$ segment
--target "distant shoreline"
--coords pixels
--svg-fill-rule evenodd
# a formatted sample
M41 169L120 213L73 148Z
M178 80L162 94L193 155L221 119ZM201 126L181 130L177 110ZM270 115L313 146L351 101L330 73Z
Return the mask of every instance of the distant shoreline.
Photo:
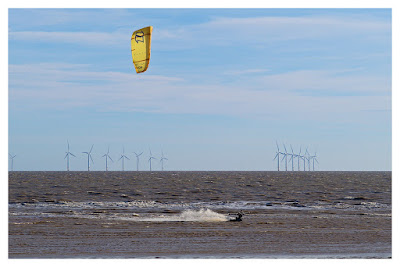
M178 172L250 172L265 172L288 173L316 173L339 172L346 172L350 173L355 172L392 172L391 170L373 171L356 170L346 171L341 171L337 170L331 171L278 171L264 170L266 171L259 170L249 171L245 170L241 171L234 170L230 171L226 170L183 170L176 171L172 170L168 170L160 171L162 170L149 171L143 170L145 171L137 171L133 170L123 171L114 170L104 171L97 170L93 171L78 170L74 171L37 171L31 170L33 171L7 171L10 173L16 173L21 172L19 173L28 172L48 172L46 173L53 172L86 173L86 172L95 173L107 173L107 172L111 173L115 173L120 172L127 173L131 172L136 173L160 173L165 172L169 173Z

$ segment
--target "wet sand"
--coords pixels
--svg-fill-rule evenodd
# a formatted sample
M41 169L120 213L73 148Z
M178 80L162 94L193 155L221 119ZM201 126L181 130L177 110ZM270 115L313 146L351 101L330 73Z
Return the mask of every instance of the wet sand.
M11 172L9 178L9 258L251 258L391 258L391 172L195 172L152 172ZM66 203L88 201L127 203L138 201L152 201L166 205L180 203L219 203L216 212L226 214L238 211L224 202L247 201L243 207L245 215L242 222L148 221L116 220L106 220L106 215L120 213L129 216L135 212L139 218L152 213L165 216L181 212L181 209L111 208L99 208L83 211L92 214L90 218L68 216L69 210L46 210L46 216L31 205L46 203L62 206ZM30 215L17 215L20 210L33 210ZM263 203L266 207L258 205L251 206L252 202Z

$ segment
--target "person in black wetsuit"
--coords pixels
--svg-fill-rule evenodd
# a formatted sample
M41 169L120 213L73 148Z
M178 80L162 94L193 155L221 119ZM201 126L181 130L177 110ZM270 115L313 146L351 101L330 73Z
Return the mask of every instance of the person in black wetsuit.
M232 221L242 221L242 218L243 214L241 210L240 212L239 212L236 214L235 215L236 217L229 220Z

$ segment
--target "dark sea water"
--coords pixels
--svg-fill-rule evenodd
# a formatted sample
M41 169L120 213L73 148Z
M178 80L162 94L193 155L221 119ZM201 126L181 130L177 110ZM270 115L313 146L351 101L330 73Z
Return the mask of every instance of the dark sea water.
M15 258L387 258L391 258L391 172L234 172L9 172L9 258ZM244 213L242 222L230 222L231 215L240 211Z

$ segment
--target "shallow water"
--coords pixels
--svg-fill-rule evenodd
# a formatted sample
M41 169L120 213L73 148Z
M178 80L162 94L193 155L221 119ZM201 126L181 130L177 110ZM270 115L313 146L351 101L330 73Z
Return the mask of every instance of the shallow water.
M391 172L9 172L9 258L245 258L391 258ZM229 222L230 214L241 211L245 214L242 222Z

